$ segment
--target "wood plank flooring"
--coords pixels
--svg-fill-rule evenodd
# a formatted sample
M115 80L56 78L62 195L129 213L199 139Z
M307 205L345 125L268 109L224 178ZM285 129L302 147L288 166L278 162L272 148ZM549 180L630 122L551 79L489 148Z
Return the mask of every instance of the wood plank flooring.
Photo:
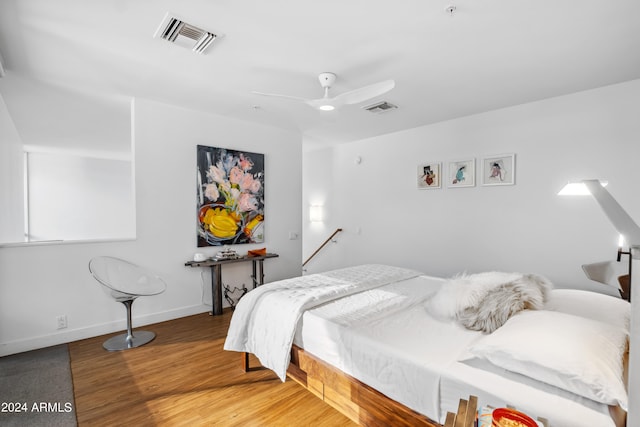
M241 358L239 353L223 351L223 345L232 312L226 308L222 317L202 314L147 326L139 329L153 331L158 335L154 341L142 347L119 352L108 352L102 348L102 343L113 334L75 342L69 344L78 426L117 426L121 425L156 426L356 426L353 422L290 379L283 383L268 369L259 369L246 373L241 370ZM251 366L260 366L252 355Z

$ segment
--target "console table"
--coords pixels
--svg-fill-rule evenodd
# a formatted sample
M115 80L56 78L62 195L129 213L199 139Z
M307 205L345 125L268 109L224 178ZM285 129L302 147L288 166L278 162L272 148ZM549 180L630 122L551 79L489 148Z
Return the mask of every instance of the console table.
M278 254L269 253L258 256L245 256L234 259L220 260L190 261L185 263L185 266L196 267L211 267L212 306L212 315L222 315L222 293L221 289L222 281L222 266L227 264L252 261L252 276L253 288L264 283L264 276L263 263L265 259L278 257Z

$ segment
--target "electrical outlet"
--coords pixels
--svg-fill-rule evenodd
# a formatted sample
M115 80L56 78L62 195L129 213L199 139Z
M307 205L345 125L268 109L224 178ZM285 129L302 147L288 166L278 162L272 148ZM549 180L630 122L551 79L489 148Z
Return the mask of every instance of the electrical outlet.
M61 316L57 316L56 321L57 319L57 329L62 329L67 328L67 316L65 315L59 315Z

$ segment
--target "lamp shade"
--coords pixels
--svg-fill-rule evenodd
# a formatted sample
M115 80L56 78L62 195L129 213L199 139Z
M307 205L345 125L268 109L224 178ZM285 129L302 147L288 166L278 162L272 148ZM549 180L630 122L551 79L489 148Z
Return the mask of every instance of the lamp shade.
M570 182L565 185L558 193L558 195L565 196L585 196L592 195L588 188L582 180L578 182ZM605 181L599 181L601 186L605 187L609 184Z

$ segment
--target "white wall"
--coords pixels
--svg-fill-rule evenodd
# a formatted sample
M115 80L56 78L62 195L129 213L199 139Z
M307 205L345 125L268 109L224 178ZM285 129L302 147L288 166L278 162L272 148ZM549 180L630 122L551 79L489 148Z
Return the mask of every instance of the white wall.
M307 265L307 273L367 262L382 262L414 268L438 276L450 276L464 271L509 270L543 274L560 286L588 285L580 264L610 259L615 256L618 236L592 198L557 197L557 193L568 180L596 178L609 180L608 189L636 220L640 220L637 167L640 156L640 79L631 82L499 110L417 128L304 154L304 207L316 200L325 200L328 208L327 219L321 226L304 221L304 254L305 258L337 227L345 228L336 244L331 245ZM416 190L416 166L423 162L459 160L476 157L477 186L470 188L447 188L445 182L440 190ZM516 153L516 186L479 186L481 157L503 153ZM363 159L359 165L354 160L359 156Z
M29 239L33 241L60 240L76 240L121 239L135 237L135 218L132 164L130 160L95 158L75 154L29 152L27 156L28 210Z
M183 266L196 252L215 253L217 248L196 248L195 201L196 145L201 144L265 153L265 243L258 245L238 245L235 249L242 253L249 249L266 246L268 251L280 254L279 258L265 261L266 280L271 281L299 275L301 262L301 240L289 240L289 231L301 234L301 136L296 134L144 100L136 100L134 114L137 234L137 240L106 243L47 245L28 245L0 248L0 356L125 329L125 312L123 306L113 301L90 275L87 268L88 262L95 255L110 255L124 258L157 271L168 283L167 291L159 296L141 298L133 305L134 327L206 311L210 308L201 304L201 270ZM250 284L250 263L240 263L223 268L223 281L233 285ZM68 329L56 330L56 316L64 314L68 316ZM207 270L204 278L205 300L210 301L210 277Z
M303 243L303 261L307 260L314 252L340 225L332 215L334 210L332 189L334 176L333 166L334 162L332 149L307 152L303 155L303 173L304 179L302 196L304 201L302 222L304 226ZM336 252L335 243L330 243L321 250L304 268L305 272L314 272L330 270L333 266L333 256ZM322 222L310 222L310 206L320 206L323 218ZM340 236L333 241L338 242Z
M23 154L21 138L9 113L3 97L0 93L0 142L0 189L0 227L0 242L24 241L24 205L23 201L24 181ZM11 209L6 207L11 205Z

